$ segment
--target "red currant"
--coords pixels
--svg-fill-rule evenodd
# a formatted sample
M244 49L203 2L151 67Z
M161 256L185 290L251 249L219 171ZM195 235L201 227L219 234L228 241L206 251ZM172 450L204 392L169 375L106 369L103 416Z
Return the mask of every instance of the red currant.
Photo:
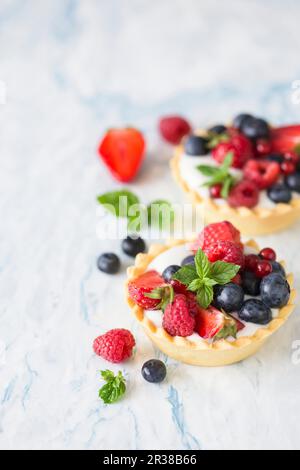
M271 145L270 141L263 139L258 139L256 143L256 150L258 155L268 155L271 151Z
M222 186L221 184L217 184L215 185L210 187L210 197L214 199L222 198L221 197Z
M296 165L293 163L289 161L284 161L281 165L281 170L284 175L288 175L292 174L296 172Z
M262 278L272 273L272 266L270 262L266 260L262 260L260 261L259 261L256 267L255 273L257 277Z
M292 163L297 164L299 163L300 158L298 154L296 152L290 151L291 152L286 152L284 155L285 160Z
M250 271L255 272L257 266L260 261L259 257L255 254L245 255L245 269Z
M276 252L271 248L265 248L263 249L262 249L259 255L262 259L269 261L275 261L276 259Z

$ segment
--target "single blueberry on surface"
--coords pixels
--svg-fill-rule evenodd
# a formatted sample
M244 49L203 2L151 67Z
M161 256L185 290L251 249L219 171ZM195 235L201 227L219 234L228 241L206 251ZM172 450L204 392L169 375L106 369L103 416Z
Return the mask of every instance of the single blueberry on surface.
M264 278L261 283L260 292L262 301L266 304L265 305L271 308L281 308L287 304L289 300L290 296L290 287L288 283L284 277L280 274L276 273L272 273Z
M271 200L275 203L288 203L291 201L292 197L292 193L290 189L283 184L277 184L268 189L267 194L270 200Z
M253 272L249 271L244 271L242 274L242 286L246 294L253 296L257 296L260 295L260 289L261 279L257 277L256 276Z
M243 303L244 299L244 292L241 286L233 283L231 283L221 286L215 286L214 291L214 306L219 309L223 310L227 313L234 312L238 311L241 307Z
M233 119L233 126L234 128L241 129L242 124L246 121L244 120L250 119L248 118L252 119L252 115L246 113L242 113L238 115Z
M207 139L204 138L199 136L194 135L190 135L187 139L184 146L186 154L192 156L197 156L206 155L208 152L207 143Z
M260 300L256 299L250 299L245 301L238 313L240 319L246 322L249 322L264 325L269 324L272 319L272 313L271 309Z
M271 262L272 268L272 273L276 273L280 274L285 278L286 278L286 274L285 270L281 264L276 261L272 261L274 262Z
M162 276L166 282L170 282L171 281L173 276L181 267L178 265L170 265L163 271Z
M105 273L110 274L116 274L120 269L121 264L118 256L113 253L105 253L101 255L100 255L97 261L97 266L99 270Z
M224 125L220 124L214 126L209 129L208 128L208 133L209 132L219 135L225 133L227 129Z
M194 255L190 255L186 257L182 260L181 265L181 266L190 265L194 265L195 263L195 257Z
M152 383L158 383L162 382L165 378L167 372L165 364L161 361L157 359L151 359L144 363L142 367L142 375L145 380Z
M144 253L146 249L146 245L144 240L140 237L135 238L130 236L127 236L122 242L122 250L129 256L134 257L139 253Z
M300 173L293 173L293 174L286 176L285 181L286 186L291 190L296 192L300 193Z

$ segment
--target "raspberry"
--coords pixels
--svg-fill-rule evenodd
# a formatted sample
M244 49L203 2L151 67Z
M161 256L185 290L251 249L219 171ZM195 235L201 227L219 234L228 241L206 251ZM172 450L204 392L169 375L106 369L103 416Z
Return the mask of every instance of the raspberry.
M133 336L129 330L123 329L113 329L98 337L94 340L93 347L95 353L108 361L115 363L119 363L129 358L132 354L133 347L135 346L135 340Z
M153 299L146 296L153 290L162 287L166 286L165 280L154 269L143 274L134 280L129 282L128 289L130 298L138 305L144 309L149 310L158 308L161 302L160 298Z
M249 159L253 157L253 151L251 142L244 135L240 134L232 134L231 132L230 140L226 142L222 142L217 145L212 151L212 156L217 162L221 164L224 160L226 156L229 152L233 152L233 161L232 166L236 168L242 168Z
M179 144L183 137L191 132L191 127L189 123L183 118L179 116L168 116L161 119L159 123L159 129L162 136L166 141L170 143L175 145Z
M250 181L244 180L235 186L234 186L229 195L228 200L229 205L234 208L241 207L243 206L249 208L253 208L258 204L259 200L259 190L255 184Z
M189 336L193 333L195 325L195 318L190 314L188 301L185 295L181 294L177 294L174 298L173 302L167 306L163 318L163 328L172 336L180 336L184 337Z
M260 189L266 189L274 184L278 179L280 175L280 165L275 162L267 161L249 160L246 164L244 168L244 173L245 179L253 182Z
M239 245L241 242L241 238L240 233L228 220L223 222L210 224L204 228L197 238L197 240L193 243L191 247L192 251L196 252L200 248L204 250L207 247L211 245L211 244L220 240L229 241Z
M238 245L232 242L228 241L218 241L208 246L204 250L210 262L220 261L219 260L238 265L243 267L244 263L244 258L243 249Z

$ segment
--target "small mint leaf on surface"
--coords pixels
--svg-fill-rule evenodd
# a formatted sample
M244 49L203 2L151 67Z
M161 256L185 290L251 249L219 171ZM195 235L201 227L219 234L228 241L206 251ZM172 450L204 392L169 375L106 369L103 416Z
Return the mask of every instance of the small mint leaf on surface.
M125 189L121 190L108 192L98 196L97 200L100 204L104 206L106 210L107 210L117 217L128 217L128 212L131 207L136 204L139 204L139 198L135 194L128 190Z
M180 269L173 275L173 279L178 281L187 286L193 281L193 280L198 278L197 272L195 266L191 265L186 265Z
M107 383L100 388L99 392L99 396L105 404L110 404L114 403L120 399L125 393L126 389L126 382L120 370L116 376L111 370L100 371L102 376Z
M166 200L156 200L150 203L147 209L148 213L148 221L149 225L158 227L161 230L172 226L174 222L174 210L171 203Z
M218 284L223 285L229 283L238 273L240 269L240 266L234 264L221 261L215 261L217 262L211 264L210 269L209 277L214 280Z

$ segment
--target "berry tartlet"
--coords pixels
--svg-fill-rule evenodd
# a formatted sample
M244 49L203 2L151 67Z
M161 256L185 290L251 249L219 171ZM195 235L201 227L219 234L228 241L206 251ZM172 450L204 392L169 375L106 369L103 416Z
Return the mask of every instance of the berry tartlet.
M202 130L189 135L183 139L181 145L177 146L171 164L172 171L175 179L196 205L201 205L205 222L210 223L229 219L243 234L262 235L283 230L300 218L300 125L273 128L265 121L247 114L240 114L234 119L231 126L218 125L206 130Z
M272 248L259 249L254 241L243 244L238 230L229 221L207 225L194 241L174 241L161 245L152 245L147 254L139 254L136 258L135 266L128 269L128 280L126 286L127 301L137 319L155 345L167 355L185 363L204 366L221 366L238 362L256 353L270 336L283 325L294 309L295 292L293 288L293 275L286 275L284 265L276 260L276 253Z

